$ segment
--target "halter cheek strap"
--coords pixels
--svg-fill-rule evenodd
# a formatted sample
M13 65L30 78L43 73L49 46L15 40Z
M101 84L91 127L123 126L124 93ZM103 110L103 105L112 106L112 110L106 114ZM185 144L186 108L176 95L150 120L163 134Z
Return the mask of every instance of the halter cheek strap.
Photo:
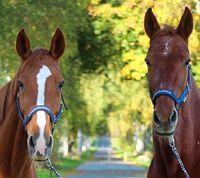
M192 89L192 86L190 74L190 65L188 65L188 69L187 82L186 86L180 97L178 98L173 91L166 89L162 89L155 92L152 98L152 101L154 105L156 100L159 96L161 96L162 95L170 97L176 104L176 109L178 110L183 102L185 102L189 93L190 89L191 87Z
M58 113L54 116L54 114L52 112L47 106L43 105L39 105L35 107L30 111L26 117L24 117L21 111L19 101L19 91L16 98L16 105L17 111L20 117L25 128L28 123L32 118L32 117L35 113L39 111L43 111L47 113L50 117L50 119L54 126L59 120L62 112L62 103L60 104L60 108ZM61 98L64 103L65 108L67 109L67 105L65 104L63 95L61 93Z

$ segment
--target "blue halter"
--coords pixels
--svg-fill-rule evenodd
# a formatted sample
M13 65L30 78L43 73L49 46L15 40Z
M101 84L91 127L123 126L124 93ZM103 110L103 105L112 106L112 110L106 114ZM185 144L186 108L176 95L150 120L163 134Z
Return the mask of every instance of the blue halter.
M16 103L17 111L20 117L25 128L26 128L26 126L31 119L34 114L39 111L43 111L49 114L50 118L50 119L54 126L59 120L61 115L62 109L62 103L60 103L60 108L58 113L54 116L54 114L52 112L47 106L43 105L39 105L33 108L28 114L24 119L24 117L21 111L19 101L19 92L16 97ZM61 93L61 98L63 102L66 109L67 109L67 107L64 101L63 95Z
M162 95L170 97L176 104L176 109L178 110L183 102L185 102L189 93L190 89L192 86L190 74L190 65L188 65L187 83L185 88L180 97L178 98L173 91L171 91L167 89L162 89L155 92L152 98L152 101L154 105L156 100L159 96L161 96Z

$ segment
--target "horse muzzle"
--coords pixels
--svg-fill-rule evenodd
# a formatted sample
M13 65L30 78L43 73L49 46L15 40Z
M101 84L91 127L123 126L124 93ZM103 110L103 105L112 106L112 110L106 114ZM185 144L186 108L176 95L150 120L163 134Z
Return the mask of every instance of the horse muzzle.
M27 140L28 151L30 156L32 160L37 161L45 161L49 159L52 151L53 143L53 137L52 135L50 136L43 141L39 140L39 138L35 136L29 136Z
M52 124L50 120L50 116L46 112L42 111L37 111L33 116L30 121L27 125L27 130L28 136L27 143L29 154L32 159L36 161L44 161L48 159L49 159L53 145L53 128Z
M153 116L154 127L155 133L159 136L169 136L174 134L178 121L178 114L176 109L174 108L171 113L167 121L162 121L160 117L158 115L156 111L154 111Z

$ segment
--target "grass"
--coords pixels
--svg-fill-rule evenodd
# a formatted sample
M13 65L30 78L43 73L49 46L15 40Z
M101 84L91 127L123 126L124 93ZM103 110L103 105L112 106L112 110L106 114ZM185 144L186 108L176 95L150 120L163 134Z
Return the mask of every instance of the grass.
M150 164L151 160L152 159L147 156L147 155L143 154L145 155L139 155L130 157L129 161L134 164L137 165L141 166L145 168L148 168Z
M125 162L139 166L143 167L147 169L149 167L152 157L152 152L150 151L146 151L142 154L137 154L135 150L134 149L135 145L130 145L127 141L127 144L124 139L116 138L117 137L113 138L112 139L113 157L117 159L122 160Z
M74 170L80 165L88 160L92 158L92 157L95 152L95 150L90 150L85 152L80 156L74 156L70 158L62 158L57 161L53 164L56 168L57 171L63 176L68 174ZM50 177L50 171L46 169L38 168L37 171L38 178L46 178ZM56 177L54 176L52 176L52 178Z
M150 152L145 152L144 154L138 155L137 155L130 151L126 151L119 149L115 149L113 150L114 154L114 158L115 156L116 158L121 159L126 162L136 165L141 166L145 168L148 168L150 164L152 155L151 154Z

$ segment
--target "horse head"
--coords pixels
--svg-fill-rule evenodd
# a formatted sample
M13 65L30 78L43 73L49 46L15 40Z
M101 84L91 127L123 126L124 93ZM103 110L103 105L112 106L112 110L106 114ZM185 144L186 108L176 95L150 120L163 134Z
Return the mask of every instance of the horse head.
M150 96L154 105L153 121L154 125L154 129L157 134L163 136L168 136L172 135L175 131L178 121L178 110L181 106L186 100L189 93L191 87L190 74L190 57L188 47L188 39L192 31L193 27L193 19L190 10L186 7L178 26L176 29L168 26L161 28L158 22L151 9L151 8L146 12L144 24L145 30L150 39L150 47L147 54L146 61L148 68L147 78L148 78Z
M57 29L51 41L51 45L49 50L45 49L37 49L32 51L30 44L29 39L24 30L22 29L19 33L17 37L16 44L16 50L18 54L21 58L21 65L20 69L18 73L17 80L16 84L18 88L18 92L16 100L17 104L18 113L21 118L28 135L27 144L29 153L31 158L36 161L44 161L48 159L51 153L52 148L53 144L53 129L54 125L58 120L62 108L60 103L61 99L61 90L64 83L64 80L59 67L60 59L59 59L63 53L65 48L65 44L64 37L60 29Z

